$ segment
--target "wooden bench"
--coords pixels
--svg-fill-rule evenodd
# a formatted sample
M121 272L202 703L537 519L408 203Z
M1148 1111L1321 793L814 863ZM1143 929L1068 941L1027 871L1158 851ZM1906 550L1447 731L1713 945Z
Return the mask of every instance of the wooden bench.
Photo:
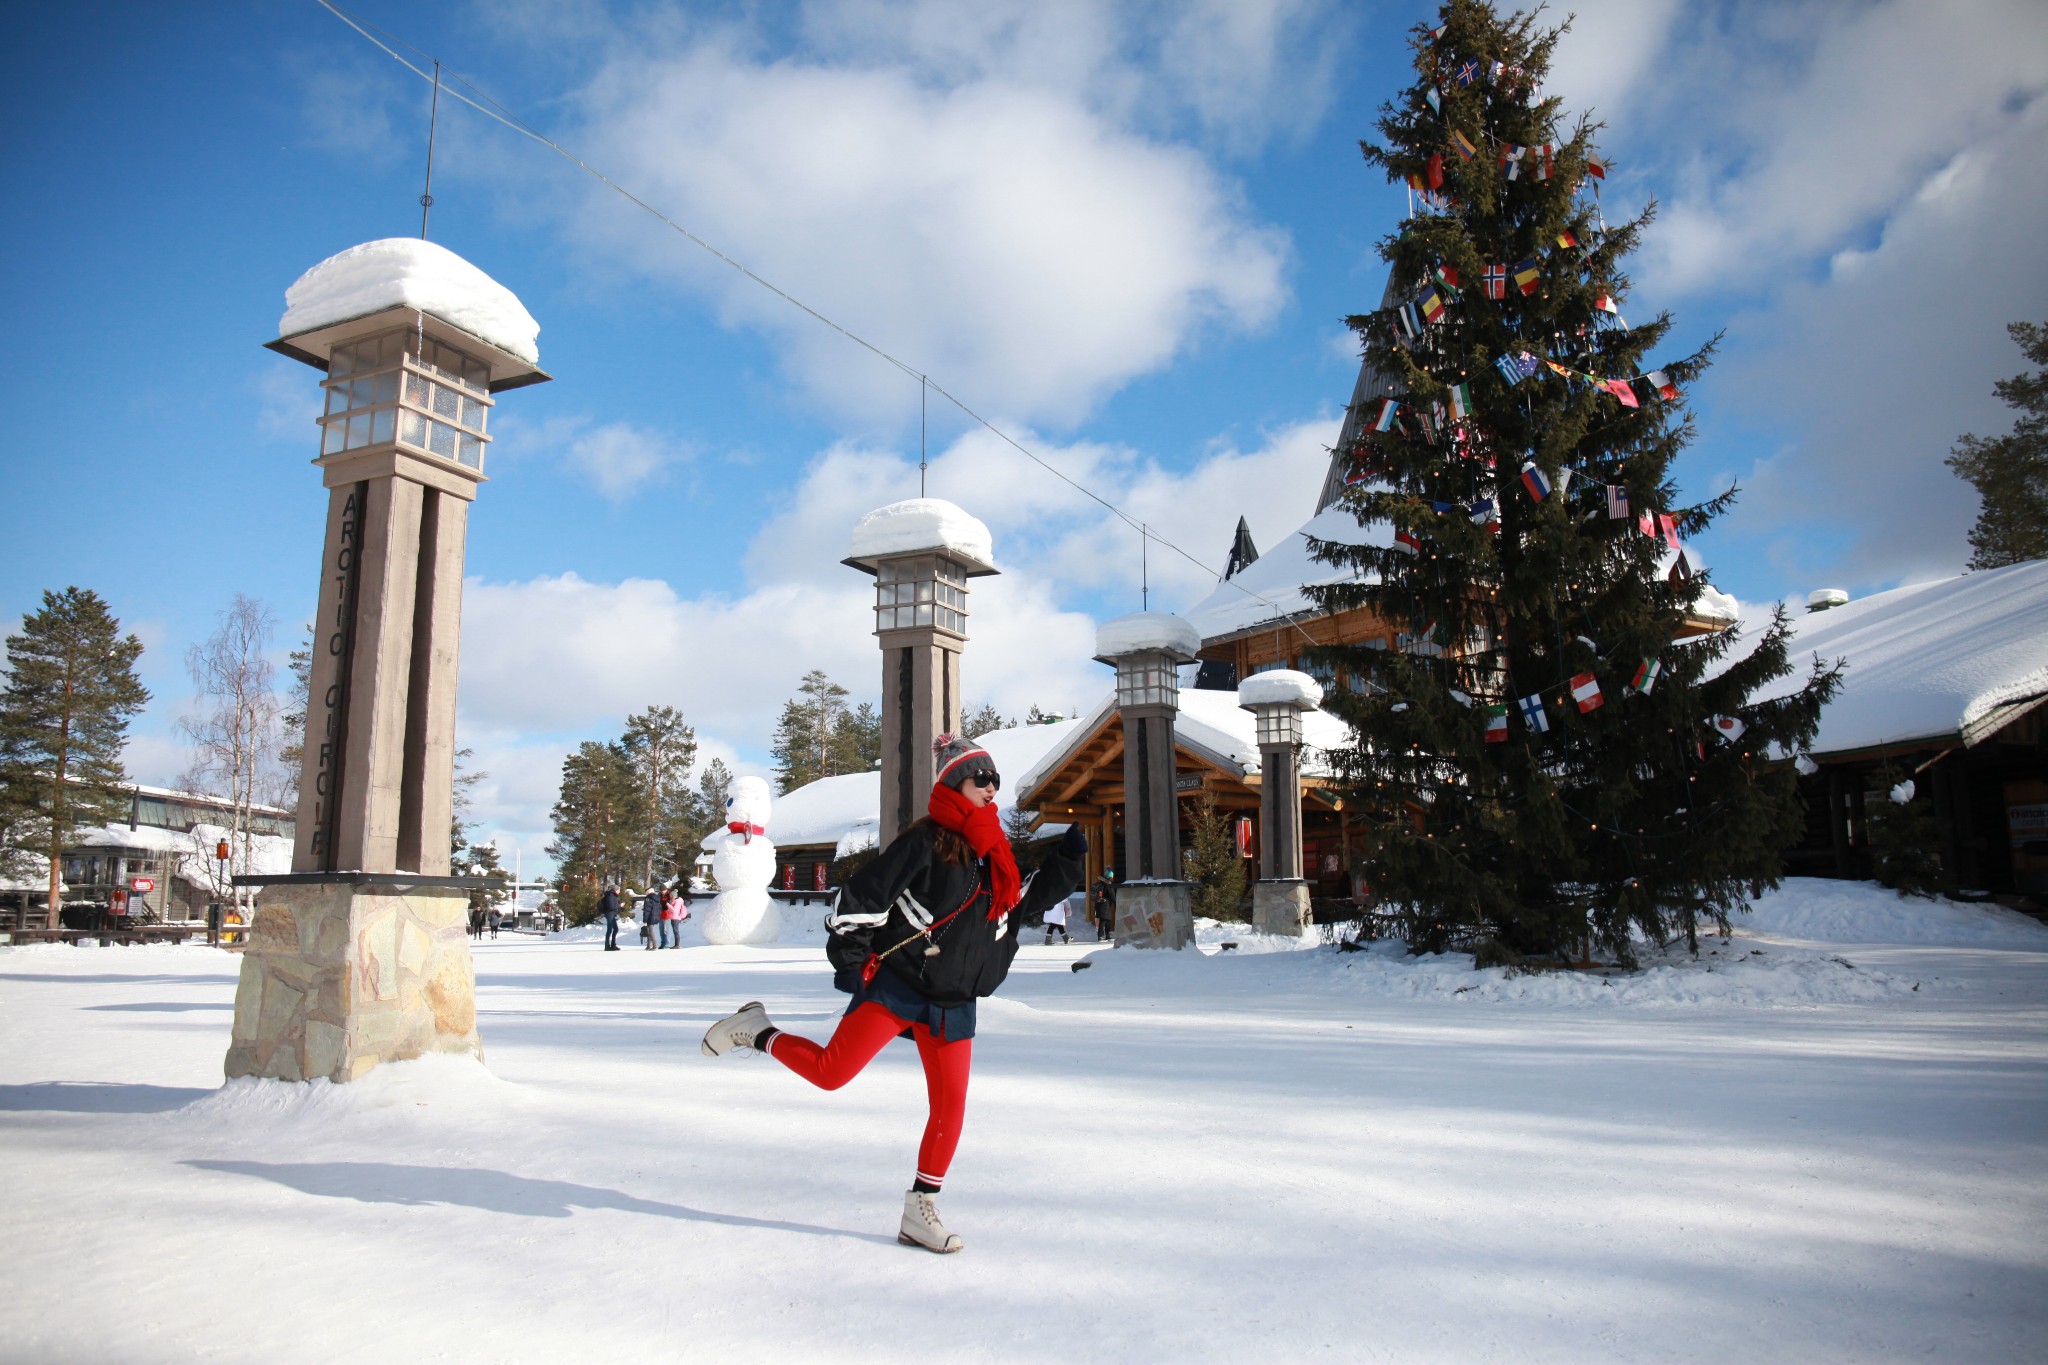
M15 928L6 930L12 943L17 945L31 943L64 942L76 945L82 939L95 936L94 931L59 928Z

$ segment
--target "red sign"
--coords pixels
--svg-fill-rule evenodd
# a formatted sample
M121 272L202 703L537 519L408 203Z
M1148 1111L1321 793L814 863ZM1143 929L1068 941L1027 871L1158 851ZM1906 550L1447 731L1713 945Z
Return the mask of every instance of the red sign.
M133 891L140 893L146 893L155 890L155 881L151 878L141 877L131 879L130 886Z
M821 893L827 889L827 878L828 868L825 862L821 861L814 864L813 883L813 889Z
M782 889L795 889L795 865L792 863L783 867L782 876Z

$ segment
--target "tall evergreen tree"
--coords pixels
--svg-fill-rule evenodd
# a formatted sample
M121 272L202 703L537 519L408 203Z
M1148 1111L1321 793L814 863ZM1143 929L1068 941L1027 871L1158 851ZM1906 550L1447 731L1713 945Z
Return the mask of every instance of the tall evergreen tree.
M687 875L688 865L676 868L677 852L697 822L698 806L687 780L697 752L696 732L673 707L655 706L628 718L621 743L634 772L638 790L637 813L641 825L636 833L642 881L650 886L676 872Z
M970 739L1008 727L1009 723L992 705L985 704L978 709L965 715L962 724L962 734Z
M310 674L314 641L312 622L305 623L302 644L288 653L288 667L293 681L279 713L280 746L277 757L281 772L279 804L293 811L297 810L298 792L302 772L306 717L310 704Z
M847 689L832 681L822 670L812 669L803 677L798 696L785 703L771 746L778 792L785 793L822 778L852 770L860 755L848 743L849 736L842 722L847 712Z
M2021 413L2009 434L1988 440L1967 434L1959 439L1946 463L1979 491L1980 514L1968 537L1974 550L1968 566L1973 569L1991 568L2048 557L2048 324L2011 323L2007 330L2028 360L2041 369L1994 383L1996 397Z
M41 831L48 863L47 927L59 926L61 855L81 825L110 821L124 808L122 754L129 720L150 698L134 671L143 646L134 634L124 635L103 600L90 591L71 586L60 593L44 591L41 610L25 616L21 633L7 638L6 681L0 707L0 806L42 811Z
M881 747L881 716L873 703L862 702L840 716L836 749L844 772L869 771L879 766Z
M564 762L560 792L551 813L555 836L546 850L556 861L565 912L577 923L587 921L604 884L623 884L640 870L635 857L640 786L630 758L621 744L586 740Z
M1369 608L1401 633L1399 650L1331 649L1321 659L1386 688L1333 692L1327 704L1353 727L1355 743L1335 756L1348 796L1374 813L1373 885L1384 901L1413 912L1423 947L1463 938L1484 944L1483 961L1563 951L1592 939L1627 962L1633 934L1694 937L1700 917L1717 923L1779 877L1779 853L1803 831L1791 765L1766 761L1808 743L1835 675L1821 671L1781 701L1751 703L1754 689L1787 673L1787 625L1781 614L1737 660L1735 631L1673 643L1706 583L1681 560L1666 574L1667 545L1703 530L1734 494L1682 506L1669 469L1692 432L1676 394L1708 364L1712 343L1687 356L1655 359L1672 324L1667 313L1631 327L1620 316L1630 283L1622 268L1651 214L1609 227L1591 190L1603 176L1586 119L1561 128L1559 103L1538 91L1562 31L1525 14L1502 18L1481 0L1448 0L1437 27L1414 31L1416 83L1380 112L1381 144L1361 144L1366 157L1424 203L1381 248L1391 279L1379 310L1349 319L1385 388L1368 399L1346 503L1367 530L1366 545L1316 542L1319 558L1363 571L1354 582L1313 590L1323 609Z

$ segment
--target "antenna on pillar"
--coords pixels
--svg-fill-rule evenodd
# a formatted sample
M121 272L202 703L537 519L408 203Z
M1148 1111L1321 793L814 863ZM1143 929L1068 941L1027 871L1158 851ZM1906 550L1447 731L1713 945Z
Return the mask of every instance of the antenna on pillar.
M430 114L429 138L426 161L425 185L419 201L422 207L422 222L420 236L423 241L428 238L428 220L433 199L431 187L433 156L438 110L438 97L440 86L440 64L437 59L434 64L434 86Z
M1141 609L1149 610L1149 525L1141 523Z
M928 382L926 376L920 374L920 483L919 494L920 498L926 497L926 471L927 467L926 448L926 419Z

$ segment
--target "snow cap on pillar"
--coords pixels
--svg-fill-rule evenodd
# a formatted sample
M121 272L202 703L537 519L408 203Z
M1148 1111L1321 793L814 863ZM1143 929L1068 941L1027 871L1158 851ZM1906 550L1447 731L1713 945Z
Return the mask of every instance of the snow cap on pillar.
M1172 613L1141 611L1107 621L1098 626L1096 636L1096 658L1098 662L1112 663L1118 658L1134 654L1154 652L1166 654L1177 663L1192 662L1197 656L1201 643L1199 631L1186 620Z
M969 577L993 575L999 572L994 563L991 533L986 525L952 502L931 497L903 500L869 511L855 524L849 553L842 563L874 574L878 560L907 554L939 553L965 565Z
M1240 708L1250 710L1260 706L1286 705L1300 711L1318 710L1324 694L1321 684L1310 675L1294 670L1281 669L1262 672L1249 677L1238 686L1237 693Z
M267 347L325 371L334 347L391 325L388 315L397 310L416 314L430 335L447 329L457 335L442 338L487 362L492 393L550 379L538 368L538 324L513 293L470 262L439 244L411 237L370 241L335 254L306 271L286 290L286 310L279 323L280 336Z

